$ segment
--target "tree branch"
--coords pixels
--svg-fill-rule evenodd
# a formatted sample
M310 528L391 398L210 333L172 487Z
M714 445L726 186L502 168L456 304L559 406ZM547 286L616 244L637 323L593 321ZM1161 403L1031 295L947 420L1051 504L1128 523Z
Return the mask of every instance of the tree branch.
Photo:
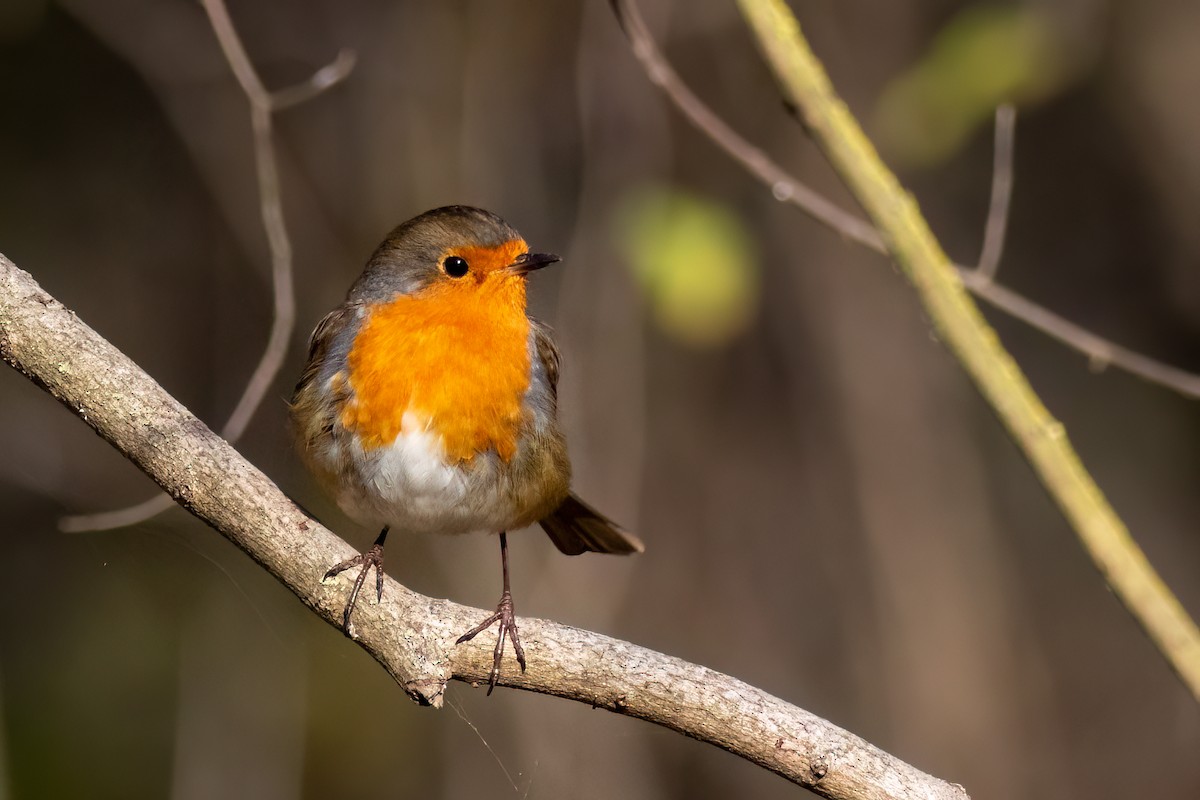
M981 254L975 272L980 278L989 282L994 279L1002 258L1007 229L1012 194L1016 108L1010 104L1004 104L997 108L995 115L994 138L993 174L988 215L986 220Z
M273 319L263 352L222 432L227 441L235 442L242 436L282 367L294 327L295 310L292 243L286 226L272 123L273 113L310 100L345 79L353 68L355 57L352 51L342 50L334 61L316 72L306 81L273 93L266 89L251 62L222 0L201 0L222 51L249 103L261 214L272 264ZM60 529L70 533L113 529L142 522L173 506L170 496L158 494L140 503L113 511L67 516L60 520Z
M790 203L846 239L888 256L885 242L873 226L814 191L733 130L690 90L658 49L633 0L609 0L633 51L651 80L689 121L743 167L767 186L778 201ZM964 284L980 299L1088 357L1092 366L1114 367L1193 399L1200 399L1200 375L1191 373L1111 342L991 280L994 266L981 272L975 267L955 266ZM998 264L1003 237L999 215L989 214L981 265ZM993 181L991 209L1006 208L1008 186ZM997 148L1002 147L1005 121L1001 118L997 131ZM1003 178L1006 165L1000 164L993 175Z
M1051 416L970 297L911 196L906 193L881 159L829 82L822 66L804 39L797 22L783 0L737 0L740 7L789 99L797 106L810 132L882 235L888 249L913 284L938 333L1004 423L1108 583L1193 694L1200 701L1200 630L1152 567L1069 444L1063 425Z
M345 581L320 582L325 568L354 554L349 545L302 512L275 485L126 357L50 296L29 276L0 254L0 357L62 402L158 483L174 500L235 543L331 625L339 626L347 588ZM520 625L530 664L526 674L504 670L498 684L575 700L659 724L735 753L825 797L862 800L965 800L965 790L930 776L828 722L731 677L615 639L542 620L522 619ZM369 652L417 703L440 706L448 679L484 683L492 663L491 643L473 642L455 647L454 638L484 615L484 611L418 595L389 578L382 603L356 610L355 641Z

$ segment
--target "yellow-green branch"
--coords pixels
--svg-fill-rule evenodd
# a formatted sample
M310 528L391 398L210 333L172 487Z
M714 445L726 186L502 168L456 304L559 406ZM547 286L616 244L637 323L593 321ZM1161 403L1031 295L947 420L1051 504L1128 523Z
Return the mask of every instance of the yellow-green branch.
M1142 553L1070 445L1063 425L1052 417L973 302L910 195L901 187L834 90L784 0L737 0L778 79L820 146L883 236L889 250L914 285L935 328L1000 417L1067 518L1103 577L1200 702L1200 631Z

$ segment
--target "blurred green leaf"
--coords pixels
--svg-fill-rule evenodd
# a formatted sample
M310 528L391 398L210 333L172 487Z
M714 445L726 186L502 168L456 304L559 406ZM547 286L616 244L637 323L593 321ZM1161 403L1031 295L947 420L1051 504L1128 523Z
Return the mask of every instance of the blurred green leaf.
M892 157L911 165L928 165L953 155L979 126L989 121L996 107L1004 102L1033 103L1058 92L1070 77L1071 50L1048 15L1033 7L984 5L962 11L938 34L924 58L886 88L876 109L875 122L880 143Z
M752 240L739 218L726 206L675 187L646 186L629 193L619 204L616 219L616 241L646 296L656 323L670 336L695 347L709 347L723 344L743 331L752 320L757 306L760 279L757 258Z

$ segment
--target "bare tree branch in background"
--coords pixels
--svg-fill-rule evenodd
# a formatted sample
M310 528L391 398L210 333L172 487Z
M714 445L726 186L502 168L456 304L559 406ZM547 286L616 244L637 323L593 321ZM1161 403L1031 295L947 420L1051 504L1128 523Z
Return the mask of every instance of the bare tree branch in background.
M878 232L867 222L837 206L770 159L763 151L744 139L709 108L685 84L655 44L634 0L609 0L635 53L650 78L695 127L770 188L777 201L789 202L849 240L888 256L888 250ZM998 164L994 177L1009 176L1008 185L993 185L991 209L980 266L985 269L955 265L963 284L985 302L1087 356L1092 368L1115 367L1192 399L1200 399L1200 377L1107 340L994 282L1005 234L999 223L1007 221L1007 196L1011 191L1011 157L1008 166ZM997 118L997 158L1005 148L1002 139L1004 120ZM1010 123L1007 149L1011 155L1011 127ZM1005 209L1003 217L995 216L996 209Z
M994 280L1002 257L1008 224L1011 201L1013 178L1016 108L1009 104L1004 104L997 109L995 115L993 175L988 215L986 220L980 258L976 268L976 273L981 279Z
M265 349L238 402L222 430L222 436L233 443L241 437L282 367L295 324L295 308L292 246L285 222L273 133L272 116L276 112L310 100L345 79L353 68L355 59L352 51L342 50L333 63L319 70L303 83L272 93L266 89L254 68L234 27L222 0L201 0L221 48L250 106L260 206L272 263L273 319ZM59 528L67 533L113 529L142 522L170 508L175 503L170 496L160 494L138 504L114 511L63 517Z
M822 66L804 39L798 23L783 0L738 0L739 7L788 97L800 111L808 129L885 239L888 251L908 276L937 332L1007 428L1111 588L1195 697L1200 702L1200 630L1153 568L1070 445L1062 424L1052 417L964 289L963 283L913 201L886 166L833 88Z
M155 480L173 499L239 546L331 625L341 626L345 581L321 582L325 567L354 553L350 546L299 510L272 482L166 392L140 368L48 294L29 276L0 254L0 356L65 405ZM547 621L522 619L520 624L529 660L527 673L504 671L499 684L566 698L652 722L726 749L825 797L843 800L966 800L962 787L936 779L820 718L726 675L611 638ZM354 637L418 703L440 706L447 680L486 683L493 661L490 643L453 644L458 633L484 612L413 593L390 578L383 602L359 608Z
M1012 195L1016 112L1012 106L1004 105L997 109L995 127L993 181L980 258L976 268L957 267L964 285L979 296L1028 325L1086 354L1093 369L1102 369L1111 365L1192 399L1200 399L1200 376L1174 367L1114 343L1030 301L1021 295L994 282L1002 257Z

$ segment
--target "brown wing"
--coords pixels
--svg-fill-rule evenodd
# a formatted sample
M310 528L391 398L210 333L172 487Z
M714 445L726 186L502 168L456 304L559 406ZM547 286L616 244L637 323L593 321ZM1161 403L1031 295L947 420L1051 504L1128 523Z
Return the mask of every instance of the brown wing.
M327 315L318 323L310 338L307 360L296 385L289 405L294 429L303 449L311 446L321 438L330 434L337 411L344 396L336 384L330 386L328 391L322 392L319 385L322 371L331 365L330 358L344 362L345 354L336 352L335 343L341 334L357 317L357 306L341 306Z
M328 314L318 322L309 339L306 363L294 390L294 396L310 385L315 379L322 366L333 339L343 329L352 317L354 306L341 306Z
M537 356L546 374L552 395L557 401L557 386L560 368L560 355L558 349L553 340L549 327L537 320L530 319Z

